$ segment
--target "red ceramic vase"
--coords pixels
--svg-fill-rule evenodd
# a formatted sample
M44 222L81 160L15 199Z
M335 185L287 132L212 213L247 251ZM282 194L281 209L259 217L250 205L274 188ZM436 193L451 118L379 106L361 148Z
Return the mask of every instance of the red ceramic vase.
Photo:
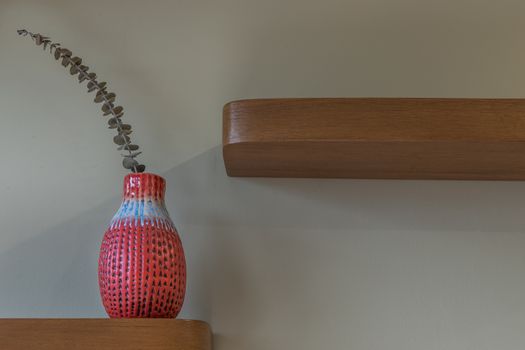
M104 235L100 251L98 272L100 292L105 310L111 318L175 318L182 307L185 294L186 276L186 267L183 249L180 238L164 205L165 180L158 175L146 173L131 173L124 178L124 194L121 206Z

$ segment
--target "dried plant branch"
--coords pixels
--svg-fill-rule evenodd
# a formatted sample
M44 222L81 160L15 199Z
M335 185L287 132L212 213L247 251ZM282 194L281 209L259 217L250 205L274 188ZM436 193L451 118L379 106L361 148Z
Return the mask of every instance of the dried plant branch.
M35 34L24 29L21 29L16 32L22 36L29 36L38 46L42 46L44 50L49 49L50 54L52 54L56 60L61 60L61 64L66 68L69 67L71 75L78 75L79 84L87 80L88 93L96 91L94 103L102 103L102 111L104 116L110 116L108 123L110 129L116 129L118 133L113 139L114 143L118 145L118 150L122 150L127 151L127 154L123 154L123 167L134 172L145 172L145 166L139 163L135 158L143 152L136 152L140 146L131 143L130 136L132 132L131 125L122 123L123 110L123 106L115 106L114 102L116 97L115 93L107 92L107 82L98 82L96 73L88 73L89 67L82 64L82 59L72 55L71 51L63 47L58 43L52 42L50 38L37 33Z

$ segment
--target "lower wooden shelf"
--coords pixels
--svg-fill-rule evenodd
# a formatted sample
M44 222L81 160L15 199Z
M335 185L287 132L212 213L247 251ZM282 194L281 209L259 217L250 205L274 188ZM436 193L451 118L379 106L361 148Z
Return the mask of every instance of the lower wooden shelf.
M169 319L0 319L0 349L5 350L68 350L72 349L79 350L113 350L117 349L136 350L212 350L212 335L209 325L202 321Z

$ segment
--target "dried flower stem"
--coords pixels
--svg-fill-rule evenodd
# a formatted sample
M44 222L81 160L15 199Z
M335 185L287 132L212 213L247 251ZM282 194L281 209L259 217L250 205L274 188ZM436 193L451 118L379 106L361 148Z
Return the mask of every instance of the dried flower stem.
M123 114L122 107L115 107L113 103L115 97L115 93L107 93L106 83L99 83L96 79L96 74L92 73L88 74L88 67L81 64L82 60L78 57L71 58L72 52L64 48L61 48L59 43L54 43L47 37L22 29L17 31L19 35L25 36L29 35L36 45L43 45L44 50L49 46L50 53L54 55L55 59L62 59L62 65L65 67L70 67L70 72L72 75L79 74L79 82L88 81L88 92L96 91L95 102L103 102L103 110L106 115L111 115L112 117L108 123L110 123L110 128L116 128L119 134L114 138L114 142L119 145L119 150L125 150L129 152L124 157L123 164L125 168L132 170L134 172L144 172L145 166L138 163L134 158L142 152L135 152L139 147L130 143L129 135L132 131L130 125L122 123L121 118Z

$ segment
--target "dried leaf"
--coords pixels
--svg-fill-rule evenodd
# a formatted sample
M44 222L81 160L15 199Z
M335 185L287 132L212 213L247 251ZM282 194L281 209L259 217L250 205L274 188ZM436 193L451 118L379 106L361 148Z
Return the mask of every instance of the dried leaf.
M42 43L42 36L40 34L36 34L34 37L36 45L41 45Z
M62 50L61 48L57 48L54 53L54 56L57 61L61 56L61 52Z
M118 145L123 145L127 143L125 142L129 142L129 138L125 137L127 136L122 135L118 134L120 135L116 135L113 139L114 143Z
M102 110L104 113L103 115L105 116L111 114L112 108L113 108L113 104L109 103L104 103L102 106Z
M131 169L140 164L134 159L129 157L124 157L122 163L124 168L129 169Z
M81 83L86 80L87 80L87 79L86 75L83 74L79 74L78 78L79 82L80 83Z
M108 119L108 125L109 125L111 129L116 128L118 124L118 122L117 118L113 118L115 117Z
M96 73L92 72L87 75L90 80L95 80L97 76Z
M115 93L109 93L104 97L106 97L106 101L110 102L114 102L116 97Z
M76 65L71 65L70 70L70 74L73 75L77 74L79 71Z
M70 63L69 57L67 56L62 55L63 59L62 57L62 61L61 64L65 67L67 67Z
M73 53L69 50L65 48L61 48L61 55L63 56L70 57L72 54Z
M79 65L82 63L82 59L78 57L76 57L76 56L71 59L71 60L74 64Z
M127 124L122 124L121 127L122 130L129 130L133 129L131 127L131 125Z
M49 52L53 54L54 52L53 50L57 51L55 50L61 45L58 43L51 43L50 47L49 48Z
M118 107L114 107L113 111L116 116L122 116L123 112L123 107L121 106L116 106Z
M99 88L102 89L106 89L106 87L107 83L103 81L103 82L98 83Z
M106 92L103 90L99 90L96 95L94 99L94 102L99 103L104 101L105 100L105 96Z
M134 151L135 151L139 149L139 145L129 144L124 147L123 148L127 150Z
M137 173L141 173L145 171L145 165L140 164L140 165L135 166L136 171Z
M130 135L132 132L132 130L122 130L122 128L119 132L120 135Z
M87 84L88 90L88 92L91 92L97 89L96 83L92 81L91 81Z

